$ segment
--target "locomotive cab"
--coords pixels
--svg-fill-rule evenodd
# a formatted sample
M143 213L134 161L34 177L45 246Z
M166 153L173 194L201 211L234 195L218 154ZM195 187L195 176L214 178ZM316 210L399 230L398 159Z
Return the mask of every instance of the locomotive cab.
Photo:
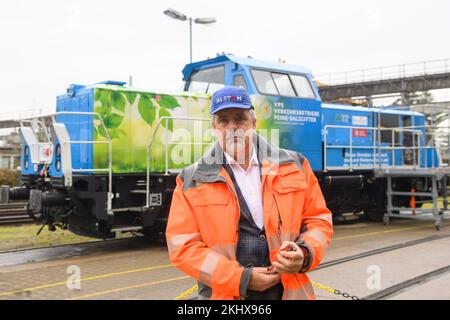
M321 119L322 115L321 100L318 90L314 83L311 71L302 67L256 60L251 58L241 58L226 54L215 58L189 64L183 69L184 90L190 92L212 93L225 85L241 86L246 89L251 97L257 119L257 132L273 143L283 148L294 150L303 153L308 159L314 171L322 171Z

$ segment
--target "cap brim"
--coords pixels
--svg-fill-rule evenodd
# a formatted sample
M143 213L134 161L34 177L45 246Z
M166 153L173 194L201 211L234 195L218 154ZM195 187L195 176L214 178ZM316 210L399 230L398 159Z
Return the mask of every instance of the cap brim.
M220 107L214 110L214 112L211 111L210 114L212 115L224 109L238 108L241 109L250 109L253 107L250 105L248 106L240 104L229 104L221 106Z

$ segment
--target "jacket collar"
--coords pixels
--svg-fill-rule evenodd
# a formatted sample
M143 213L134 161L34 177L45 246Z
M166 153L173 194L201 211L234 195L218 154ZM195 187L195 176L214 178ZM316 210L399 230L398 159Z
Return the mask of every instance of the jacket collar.
M193 175L193 179L205 182L225 181L224 179L220 174L223 164L226 163L224 152L217 141L204 155L197 163L197 165ZM266 140L261 136L255 133L253 135L253 147L255 148L259 162L263 165L272 164L272 166L290 163L294 163L294 160L286 150L279 148Z

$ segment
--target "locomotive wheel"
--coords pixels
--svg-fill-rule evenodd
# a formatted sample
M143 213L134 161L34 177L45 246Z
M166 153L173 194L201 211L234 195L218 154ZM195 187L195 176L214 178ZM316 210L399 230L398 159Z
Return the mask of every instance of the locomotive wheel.
M379 222L383 221L383 218L384 214L382 210L370 209L366 210L364 212L365 217L369 219L370 221Z
M143 235L149 242L158 244L159 245L166 245L166 240L164 232L159 228L151 227L153 228L145 228L142 232Z
M385 180L377 180L373 183L368 185L364 192L365 196L364 197L367 203L367 205L364 210L365 217L371 221L378 222L382 222L385 211L386 213L387 204L387 200L385 188L385 184L386 184Z

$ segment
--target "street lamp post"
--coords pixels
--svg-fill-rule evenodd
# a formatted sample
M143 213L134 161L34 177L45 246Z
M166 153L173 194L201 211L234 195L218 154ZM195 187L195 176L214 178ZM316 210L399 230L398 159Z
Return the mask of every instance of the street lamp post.
M186 15L180 12L170 8L166 10L163 13L170 17L177 20L184 21L189 20L190 40L190 63L192 63L192 22L199 24L212 24L216 22L216 19L212 17L195 18L191 17L188 18Z

